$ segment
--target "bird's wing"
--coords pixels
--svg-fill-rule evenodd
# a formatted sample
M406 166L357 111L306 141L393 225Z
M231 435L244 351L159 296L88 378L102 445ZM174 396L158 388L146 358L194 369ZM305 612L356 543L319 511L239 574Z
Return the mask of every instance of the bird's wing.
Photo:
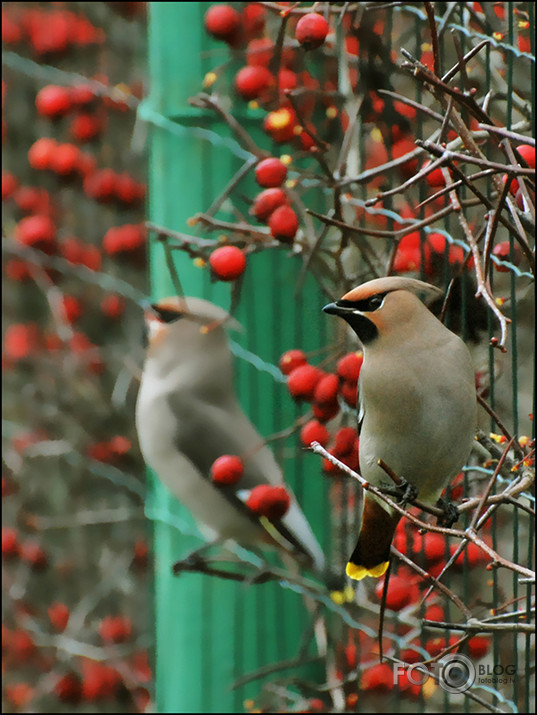
M273 538L277 535L273 534L274 527L282 539L300 553L305 554L318 565L325 559L305 517L291 493L291 506L282 519L271 521L269 526L266 519L259 519L244 503L250 490L261 484L284 484L281 471L273 455L234 398L228 398L222 402L211 402L200 399L188 392L184 394L176 392L169 395L168 399L170 407L177 418L179 426L175 442L176 446L212 486L220 492L237 510L248 518L261 524ZM226 454L237 455L244 460L244 472L240 480L234 485L218 485L211 480L210 469L216 458Z

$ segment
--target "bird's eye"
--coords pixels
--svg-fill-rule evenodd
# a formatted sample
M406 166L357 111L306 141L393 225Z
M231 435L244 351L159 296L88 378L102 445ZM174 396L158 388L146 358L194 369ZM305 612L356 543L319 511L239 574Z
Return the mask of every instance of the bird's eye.
M368 299L367 304L367 311L374 311L381 307L385 298L385 294L379 294L375 295Z
M183 317L183 314L175 310L165 309L167 308L162 308L156 305L152 305L153 310L155 311L160 321L167 323L171 323L176 321Z

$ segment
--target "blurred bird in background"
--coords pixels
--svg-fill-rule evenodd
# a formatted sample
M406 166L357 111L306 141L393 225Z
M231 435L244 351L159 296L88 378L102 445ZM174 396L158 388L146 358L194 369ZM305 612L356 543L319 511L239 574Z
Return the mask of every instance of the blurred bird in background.
M417 489L421 500L435 502L445 487L464 465L470 453L476 429L475 375L470 354L464 342L447 328L431 313L418 296L437 296L442 292L433 286L415 279L399 277L386 277L372 280L350 291L339 300L324 307L325 312L342 317L355 332L363 346L364 359L359 380L360 411L359 416L359 463L362 476L377 487L393 489L393 483L379 464L380 458L400 477ZM389 566L391 543L400 515L372 494L366 492L358 541L347 565L346 574L357 581L367 576L380 577Z
M284 558L290 556L299 564L322 574L326 564L323 553L303 513L289 489L278 491L283 498L273 509L256 509L252 502L253 490L261 485L283 487L282 473L273 455L240 406L233 385L233 365L224 325L236 329L241 327L223 309L203 299L170 297L159 301L145 312L148 346L136 408L136 423L140 447L145 460L171 492L192 514L206 539L219 543L232 540L245 547L260 546L276 547ZM212 470L215 461L225 455L239 456L242 474L218 478Z

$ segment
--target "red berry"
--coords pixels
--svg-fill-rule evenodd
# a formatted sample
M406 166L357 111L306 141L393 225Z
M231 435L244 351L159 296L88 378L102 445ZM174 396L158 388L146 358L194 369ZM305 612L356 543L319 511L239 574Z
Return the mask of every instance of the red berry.
M394 685L394 679L393 668L386 663L377 663L362 673L360 685L361 690L368 691L387 692L393 689Z
M54 692L57 697L64 702L77 704L80 701L82 693L81 680L79 675L73 672L70 672L59 678L54 687Z
M337 400L331 403L327 403L320 405L314 402L312 409L314 417L321 422L326 422L330 420L338 414L340 408L339 404Z
M257 3L246 3L246 4L242 11L241 16L242 27L247 38L255 37L260 35L263 33L265 26L265 19L266 11L264 7Z
M263 122L263 128L272 138L276 142L288 142L295 138L294 130L297 125L297 118L295 112L291 108L283 107L279 109L268 113Z
M58 632L63 632L65 629L69 620L70 614L69 610L65 604L57 602L48 608L48 613L49 619L54 629Z
M394 160L399 158L417 149L413 140L408 137L404 137L393 144L392 151L392 155ZM418 165L418 157L408 159L397 167L404 178L411 178L416 173Z
M520 184L516 178L512 178L512 179L509 185L509 192L514 196L516 196L520 188ZM508 175L504 174L503 176L502 174L502 180L504 184L506 183L508 179Z
M284 68L279 71L278 76L278 87L280 92L285 93L286 90L292 90L297 88L298 84L298 78L294 71Z
M422 538L422 546L425 557L428 563L437 563L446 557L446 541L444 536L440 534L431 532L426 532Z
M296 399L300 399L309 401L313 401L314 392L317 384L323 375L322 371L312 365L306 364L297 367L289 374L287 386L291 395Z
M448 647L452 646L459 640L459 636L451 636L448 640L444 637L440 637L429 640L426 644L426 649L431 657L437 656Z
M305 353L301 350L295 349L284 352L279 361L279 365L280 369L284 375L288 375L296 368L307 363L307 359Z
M145 195L145 186L140 184L127 173L123 173L115 176L115 197L127 205L131 205L136 203L143 199Z
M434 188L439 187L445 186L445 181L441 166L437 168L429 172L426 176L426 180L429 186ZM426 170L426 167L430 165L431 161L429 160L424 163L422 168Z
M74 140L84 143L89 141L99 135L103 127L101 120L94 115L85 113L87 114L80 114L73 119L70 126L70 132Z
M246 50L246 60L248 65L255 65L268 67L273 55L274 45L271 39L267 37L256 39L254 39L249 42Z
M336 369L337 374L345 381L354 382L358 380L363 361L363 353L361 352L351 352L344 356L337 362Z
M417 587L409 582L408 578L396 575L392 575L389 580L387 597L386 598L386 607L394 611L399 611L408 605L413 602L414 598L418 593ZM380 600L384 587L384 578L376 585L376 595Z
M2 200L7 200L14 194L18 187L18 182L15 176L11 172L3 170L2 173Z
M59 117L64 115L72 108L72 103L69 89L60 86L48 85L38 92L35 102L37 110L42 116L53 118Z
M64 316L69 323L73 323L77 321L82 316L83 312L82 304L80 302L75 296L64 295L62 303L63 303Z
M289 206L283 205L274 210L274 212L269 216L268 225L273 236L278 240L285 243L291 243L298 229L299 224L298 219L293 209Z
M260 98L270 87L274 82L273 76L267 68L262 66L257 65L255 66L246 66L241 69L235 77L235 87L242 98L246 100L252 100Z
M492 251L492 254L497 257L501 261L507 261L518 266L521 260L521 255L519 247L513 243L512 257L511 253L510 241L503 241L495 246ZM495 269L499 272L508 272L510 269L505 265L494 262Z
M264 516L271 520L279 520L285 515L290 505L290 497L286 490L283 486L259 485L252 489L246 503L252 512L260 516Z
M340 467L336 465L326 458L323 458L322 462L322 466L323 470L326 474L339 475L344 474ZM339 458L334 454L334 450L329 450L329 453L333 456Z
M89 84L78 84L71 87L71 100L72 104L78 107L85 107L93 102L96 96L94 91Z
M132 624L128 618L119 616L106 616L101 622L99 626L99 633L102 639L106 643L120 643L128 640L131 634Z
M425 246L426 268L427 275L431 275L434 271L434 266L432 263L435 254L439 255L443 257L446 255L446 243L449 246L447 252L448 260L450 265L458 265L463 263L464 259L464 251L461 246L448 242L444 234L434 232L428 235Z
M119 294L111 294L104 297L101 302L101 311L107 318L114 319L120 318L125 309L125 301Z
M244 271L246 267L246 258L243 252L238 247L232 246L222 246L213 251L209 258L209 263L215 278L224 281L232 281L237 279Z
M243 474L244 470L244 465L242 460L240 457L233 455L224 455L215 460L215 461L211 467L211 476L214 482L221 484L231 485L239 481Z
M207 32L217 39L232 43L236 39L240 26L240 15L234 8L229 5L223 5L214 5L209 8L205 14L204 19L204 24Z
M314 398L315 403L322 405L322 404L333 403L337 398L339 386L339 378L334 374L327 374L320 379L315 389Z
M340 428L335 437L335 442L333 450L335 456L347 455L355 448L358 437L356 429L348 426Z
M58 143L53 138L42 137L35 142L30 148L28 152L28 159L31 167L37 170L45 170L51 168L54 156L58 147Z
M287 203L287 195L279 188L269 188L259 194L258 194L250 211L259 221L266 221L275 209Z
M99 270L102 262L100 250L95 246L83 244L75 238L67 238L61 247L62 254L67 261L75 265L84 265L91 270Z
M412 647L408 648L401 651L400 659L406 663L413 664L422 661L424 657L419 651L420 646L418 642Z
M82 698L90 702L115 697L118 689L122 682L121 676L116 669L98 662L86 658L82 660Z
M315 441L324 446L329 442L330 435L325 426L316 420L311 420L303 426L300 435L301 440L304 446L309 447L311 443Z
M420 235L418 231L405 235L399 242L393 264L393 270L397 273L402 273L415 271L419 270L422 262L422 252ZM425 246L422 251L425 253Z
M425 615L425 619L433 621L442 621L445 619L445 615L443 607L437 604L433 604L426 609Z
M30 539L23 543L20 550L20 555L23 561L29 564L32 569L41 570L48 566L48 557L45 551L37 541Z
M527 144L523 144L516 147L516 152L519 154L529 167L535 169L535 147Z
M9 360L15 361L28 358L40 345L40 336L38 327L34 322L27 324L10 324L5 331L4 338L4 357Z
M111 200L115 195L118 176L112 169L106 168L88 175L84 180L83 187L84 191L89 197L99 201L105 202Z
M58 145L51 159L50 168L57 173L66 176L73 173L78 170L81 154L80 148L72 144L67 143Z
M481 636L477 635L470 638L467 643L468 655L474 659L479 659L486 655L491 645L491 641L489 637L485 636Z
M279 187L285 180L287 176L287 168L280 159L274 157L270 157L263 160L255 167L255 175L257 183L263 187Z
M49 193L44 189L40 189L35 187L21 186L16 192L14 199L20 210L25 213L50 215L51 209L51 203Z
M297 24L295 35L298 42L307 50L315 49L323 44L329 30L329 25L323 16L317 13L309 13L300 18Z
M14 558L19 555L19 545L17 537L17 533L15 529L8 527L2 527L2 556L5 558Z
M103 238L103 250L109 255L116 255L124 253L132 253L145 246L146 232L144 225L137 225L127 224L122 226L113 227L108 230Z
M344 381L340 388L340 393L344 401L351 407L356 407L358 399L357 388L357 383L353 381Z
M15 236L18 241L24 245L33 247L48 251L54 246L56 237L56 228L54 224L48 216L40 215L36 215L21 219L17 225L15 231Z

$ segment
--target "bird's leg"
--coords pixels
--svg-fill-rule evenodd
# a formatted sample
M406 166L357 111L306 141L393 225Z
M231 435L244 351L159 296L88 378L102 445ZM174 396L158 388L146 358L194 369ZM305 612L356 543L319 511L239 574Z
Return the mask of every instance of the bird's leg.
M460 514L458 507L453 503L443 497L440 497L437 502L438 508L442 510L443 514L438 517L438 525L443 527L450 528L454 523L458 521Z

